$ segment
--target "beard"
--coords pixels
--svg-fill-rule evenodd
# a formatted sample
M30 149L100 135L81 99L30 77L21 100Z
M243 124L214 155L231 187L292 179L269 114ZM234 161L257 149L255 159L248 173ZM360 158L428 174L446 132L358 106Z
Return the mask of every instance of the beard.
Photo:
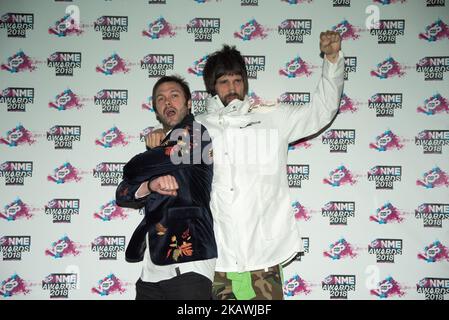
M229 104L232 100L237 99L243 101L245 97L237 93L231 93L226 95L222 98L220 98L224 106L230 105Z

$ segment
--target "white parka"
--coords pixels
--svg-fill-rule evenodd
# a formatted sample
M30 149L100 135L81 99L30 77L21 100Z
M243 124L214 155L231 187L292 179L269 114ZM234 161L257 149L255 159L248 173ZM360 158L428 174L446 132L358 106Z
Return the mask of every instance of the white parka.
M302 250L301 238L293 212L286 173L288 144L317 132L329 123L337 112L343 87L344 60L341 51L336 63L331 63L325 58L323 62L322 75L309 104L300 107L283 104L263 105L251 105L247 96L244 101L233 100L226 108L217 95L209 99L206 113L196 116L196 120L207 128L212 139L214 166L214 172L210 205L214 220L214 228L218 249L216 271L227 272L242 272L263 269L283 262Z

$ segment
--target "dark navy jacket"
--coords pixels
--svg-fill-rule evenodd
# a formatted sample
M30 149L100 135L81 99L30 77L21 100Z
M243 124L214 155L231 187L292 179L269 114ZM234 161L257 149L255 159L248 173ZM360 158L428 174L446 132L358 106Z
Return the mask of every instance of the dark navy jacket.
M124 167L123 179L116 191L116 204L123 207L139 208L144 207L145 216L134 232L127 247L125 256L128 262L135 262L142 261L146 247L145 238L148 233L151 259L156 265L165 265L213 258L217 257L217 249L213 231L213 221L209 204L213 170L210 138L205 127L194 121L193 115L188 114L171 132L162 142L161 146L137 155L130 160ZM168 174L174 176L178 184L177 196L169 196L153 193L142 199L135 199L135 194L141 183Z

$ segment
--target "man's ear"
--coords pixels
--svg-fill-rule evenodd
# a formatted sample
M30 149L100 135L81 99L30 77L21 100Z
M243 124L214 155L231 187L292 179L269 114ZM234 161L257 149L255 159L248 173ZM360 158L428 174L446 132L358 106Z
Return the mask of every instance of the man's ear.
M192 101L191 99L187 101L187 106L190 111L191 111Z

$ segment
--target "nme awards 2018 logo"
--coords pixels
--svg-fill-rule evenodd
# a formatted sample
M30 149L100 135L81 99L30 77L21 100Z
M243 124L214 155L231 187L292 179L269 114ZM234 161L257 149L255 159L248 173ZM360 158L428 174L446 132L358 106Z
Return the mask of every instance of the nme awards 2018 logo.
M350 57L344 57L344 80L348 80L349 78L349 73L353 73L357 71L357 57L348 56Z
M42 290L48 290L51 298L68 298L70 290L77 289L78 285L78 279L77 274L73 273L52 273L45 278L42 282Z
M52 215L52 223L71 223L71 219L72 215L79 215L80 211L80 199L51 199L45 206L45 215Z
M120 106L128 104L128 90L118 89L103 89L96 94L94 98L94 105L101 105L102 109L102 113L120 113Z
M128 16L100 16L94 23L94 31L101 32L103 40L120 40L121 32L128 32Z
M96 167L93 171L93 178L100 178L101 186L117 186L121 180L123 175L123 169L126 163L101 162Z
M98 236L91 244L91 251L99 253L99 260L117 260L117 252L125 252L125 236Z
M444 295L449 294L449 278L441 278L425 277L417 283L416 287L417 289L417 293L424 293L426 300L444 300Z
M47 60L47 66L51 68L55 68L55 76L73 76L73 72L74 68L81 68L81 52L56 52L51 54Z
M375 181L375 185L376 189L385 189L392 190L394 186L394 182L401 181L402 177L402 166L376 166L371 168L368 174L368 181Z
M54 149L72 149L72 145L74 141L80 141L81 137L81 126L55 125L48 130L46 135L48 141L54 141Z
M425 57L419 60L419 61L416 65L416 71L424 73L424 80L428 81L429 80L443 80L444 74L445 72L449 71L449 56L433 56L431 57Z
M301 188L302 182L304 180L309 180L309 165L289 165L288 163L287 168L287 172L288 184L290 188L292 187Z
M368 109L375 109L376 113L376 117L394 117L394 109L402 109L403 97L403 93L377 93L371 97L368 101Z
M141 69L148 69L148 77L158 77L166 75L167 70L174 70L174 54L147 54L141 61Z
M8 161L0 164L0 177L5 177L5 186L14 185L24 185L25 179L27 177L32 177L33 169L33 161Z
M303 39L304 35L311 35L312 27L312 20L308 19L287 19L282 22L278 27L278 35L285 35L286 39L286 43L303 43Z
M207 100L209 97L209 93L208 95L207 91L201 90L194 90L196 91L192 91L192 111L195 115L203 113L206 111L207 104Z
M334 201L330 201L324 205L321 210L323 217L329 217L329 225L347 225L347 221L349 217L355 217L355 202Z
M423 154L442 154L442 147L449 145L449 130L425 130L420 132L415 138L415 144L419 146L419 145L423 145Z
M287 105L298 106L302 106L307 104L311 102L311 97L310 92L286 92L282 94L281 95L278 100L278 103L289 104Z
M356 287L356 275L335 275L333 274L326 277L322 282L322 290L329 291L330 295L330 299L348 299L348 291L355 291Z
M243 56L244 59L247 72L247 75L249 79L257 79L258 71L265 71L265 56Z
M379 20L378 24L373 28L370 29L370 34L378 37L378 44L396 44L396 37L400 35L403 36L405 27L405 20Z
M9 87L4 89L4 90L0 92L0 103L6 103L8 112L17 112L15 111L26 112L26 105L34 103L34 88L25 88L13 87Z
M24 13L7 13L2 15L0 19L0 28L7 29L7 38L26 38L26 34L27 30L31 30L34 29L34 14Z
M193 18L187 25L187 33L193 33L195 42L212 42L212 34L220 34L220 18Z
M4 261L9 260L22 260L22 252L30 252L31 244L31 236L2 236L0 239L0 250L2 253L2 257Z
M347 145L355 145L355 129L330 129L323 134L322 139L322 144L329 144L330 152L333 153L347 153Z
M403 247L403 239L379 239L379 238L372 241L368 246L368 254L376 254L376 263L394 263L395 255L402 255Z
M423 220L423 225L425 228L429 227L433 227L442 228L443 220L449 220L449 203L422 203L415 211L415 218Z

